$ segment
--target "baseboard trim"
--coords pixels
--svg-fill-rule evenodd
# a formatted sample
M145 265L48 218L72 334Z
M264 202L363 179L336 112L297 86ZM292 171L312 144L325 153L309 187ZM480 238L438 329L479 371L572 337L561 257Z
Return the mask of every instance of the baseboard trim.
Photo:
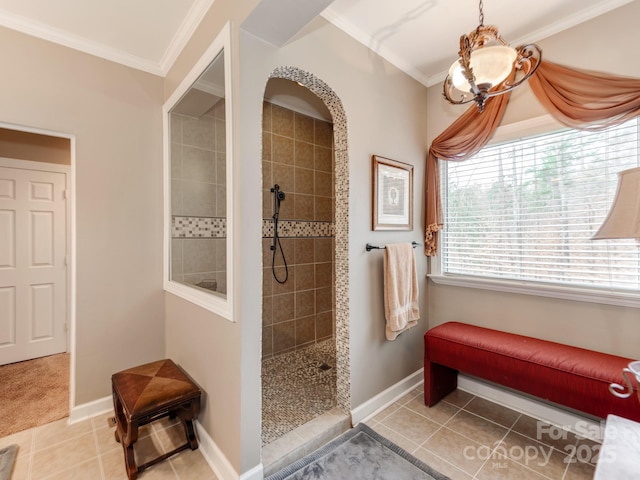
M217 478L221 480L237 480L241 478L223 453L198 420L194 421L199 442L199 448L203 456L214 472ZM260 479L263 477L255 477Z
M263 480L264 476L263 467L262 463L257 466L251 469L240 476L240 480Z
M203 456L216 475L221 480L262 480L263 476L263 470L262 463L239 476L224 454L215 443L197 419L194 423L199 441L199 448ZM74 424L105 413L113 412L112 396L108 396L97 400L73 407L70 412L69 423Z
M71 409L69 417L69 423L72 424L100 415L110 412L113 412L113 401L111 396L107 396L90 402L75 406Z
M418 386L423 382L423 367L421 369L408 376L360 405L351 411L352 424L355 425L370 418Z
M601 443L604 432L604 421L598 421L544 402L519 394L462 374L458 374L458 388L464 391L548 423L555 426L563 428L579 435L588 437Z

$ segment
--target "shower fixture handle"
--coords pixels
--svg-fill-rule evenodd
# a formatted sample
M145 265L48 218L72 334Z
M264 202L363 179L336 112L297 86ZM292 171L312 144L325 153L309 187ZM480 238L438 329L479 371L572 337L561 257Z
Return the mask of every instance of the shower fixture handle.
M278 184L275 184L273 188L271 188L271 192L274 193L276 198L279 202L284 200L285 198L285 194L284 192L280 190L280 188Z
M280 186L276 183L270 190L274 195L274 211L273 216L274 222L277 222L279 215L280 206L281 202L285 199L285 193L280 190Z

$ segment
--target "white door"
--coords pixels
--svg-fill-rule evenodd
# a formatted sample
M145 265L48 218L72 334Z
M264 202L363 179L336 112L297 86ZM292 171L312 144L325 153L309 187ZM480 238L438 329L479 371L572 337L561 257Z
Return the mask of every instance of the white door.
M65 174L60 173L14 168L0 167L0 365L63 352L67 350L66 322L67 318L66 219Z

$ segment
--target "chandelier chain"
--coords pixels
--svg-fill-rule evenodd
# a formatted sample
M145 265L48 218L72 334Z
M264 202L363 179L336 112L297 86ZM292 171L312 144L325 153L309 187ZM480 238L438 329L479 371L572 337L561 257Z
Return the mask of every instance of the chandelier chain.
M479 0L479 25L482 26L484 25L484 19L483 4L483 0Z

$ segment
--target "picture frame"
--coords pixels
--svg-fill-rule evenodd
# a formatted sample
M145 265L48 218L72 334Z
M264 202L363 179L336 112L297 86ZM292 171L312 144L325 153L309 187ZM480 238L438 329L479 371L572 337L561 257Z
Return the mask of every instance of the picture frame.
M376 155L372 155L372 230L401 231L413 231L413 165Z

